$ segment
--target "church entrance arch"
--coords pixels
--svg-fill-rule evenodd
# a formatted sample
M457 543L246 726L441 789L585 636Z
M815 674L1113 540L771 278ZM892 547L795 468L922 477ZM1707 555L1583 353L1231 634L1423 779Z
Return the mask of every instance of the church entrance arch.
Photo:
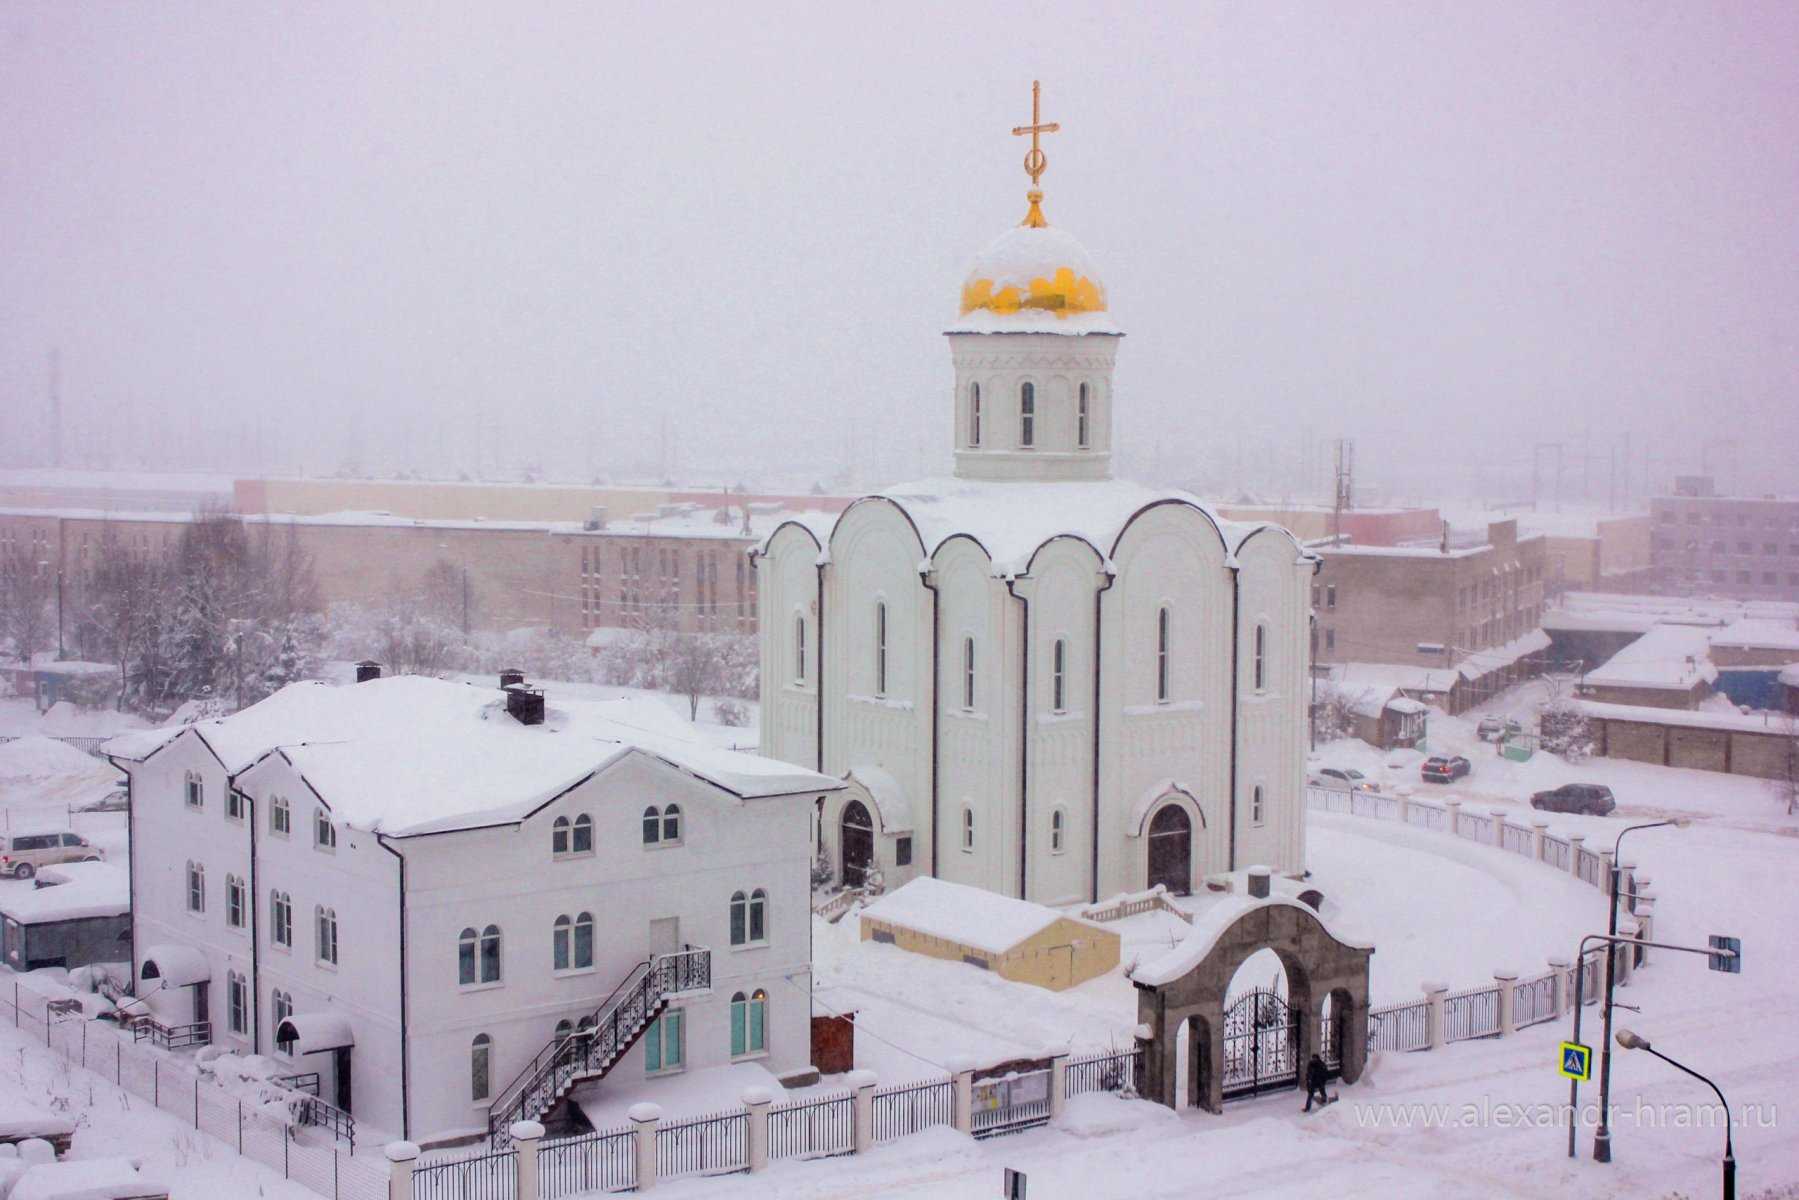
M1184 1025L1192 1032L1187 1051L1186 1091L1191 1104L1218 1113L1226 1099L1300 1085L1312 1054L1328 1055L1344 1083L1356 1083L1365 1064L1367 1047L1368 969L1373 947L1344 941L1312 909L1292 898L1270 895L1268 875L1252 871L1249 895L1221 899L1198 914L1192 930L1179 945L1133 969L1132 979L1138 993L1139 1021L1149 1032L1140 1042L1143 1064L1141 1095L1175 1109L1179 1093L1179 1033ZM1246 959L1265 949L1277 956L1288 980L1285 996L1270 988L1229 997L1229 985ZM1328 1026L1323 1001L1329 996Z
M840 821L841 878L846 887L858 887L863 884L874 860L874 831L872 819L866 807L858 800L851 800L844 807Z
M1170 802L1157 809L1151 821L1148 839L1148 886L1162 885L1173 895L1189 895L1192 890L1192 828L1188 815L1179 804Z

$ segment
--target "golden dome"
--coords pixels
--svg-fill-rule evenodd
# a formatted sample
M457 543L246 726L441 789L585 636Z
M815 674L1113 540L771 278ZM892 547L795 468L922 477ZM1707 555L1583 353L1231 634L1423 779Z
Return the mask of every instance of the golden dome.
M1116 332L1107 313L1106 293L1090 257L1078 241L1063 230L1026 223L1008 230L976 259L962 286L959 310L968 331L999 332Z

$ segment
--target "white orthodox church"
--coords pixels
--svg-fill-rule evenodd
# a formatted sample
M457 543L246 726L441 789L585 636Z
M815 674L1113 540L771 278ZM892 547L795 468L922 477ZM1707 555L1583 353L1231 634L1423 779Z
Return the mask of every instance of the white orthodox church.
M919 873L1048 904L1088 901L1157 884L1187 893L1209 875L1260 863L1295 876L1305 870L1303 803L1310 581L1317 564L1283 528L1222 522L1192 496L1113 479L1114 365L1121 337L1096 266L1076 239L1044 222L1034 174L1028 216L974 260L948 340L954 372L954 476L913 482L860 498L833 521L785 523L756 552L761 640L761 753L844 778L849 786L824 798L818 820L820 849L849 883L878 868L890 888Z

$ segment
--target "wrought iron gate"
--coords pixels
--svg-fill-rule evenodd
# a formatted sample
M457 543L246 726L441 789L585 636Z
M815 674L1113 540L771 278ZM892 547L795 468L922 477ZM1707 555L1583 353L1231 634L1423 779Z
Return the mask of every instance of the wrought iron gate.
M1300 1014L1292 1012L1284 998L1271 991L1256 990L1230 1003L1225 1012L1223 1038L1223 1097L1229 1099L1297 1086L1299 1076Z

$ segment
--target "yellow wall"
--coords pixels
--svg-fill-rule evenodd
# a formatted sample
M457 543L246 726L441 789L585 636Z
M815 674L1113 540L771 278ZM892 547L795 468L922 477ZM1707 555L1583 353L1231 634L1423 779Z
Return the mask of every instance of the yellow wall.
M611 520L654 511L671 497L665 489L551 485L316 479L242 479L234 486L234 507L240 512L308 515L350 511L379 511L421 519L464 519L550 521L582 521L594 506L604 506Z
M999 955L865 916L860 917L861 940L874 940L876 930L892 935L892 944L907 951L954 962L978 960L1005 979L1059 991L1102 975L1118 967L1121 945L1119 934L1073 918L1062 918Z

